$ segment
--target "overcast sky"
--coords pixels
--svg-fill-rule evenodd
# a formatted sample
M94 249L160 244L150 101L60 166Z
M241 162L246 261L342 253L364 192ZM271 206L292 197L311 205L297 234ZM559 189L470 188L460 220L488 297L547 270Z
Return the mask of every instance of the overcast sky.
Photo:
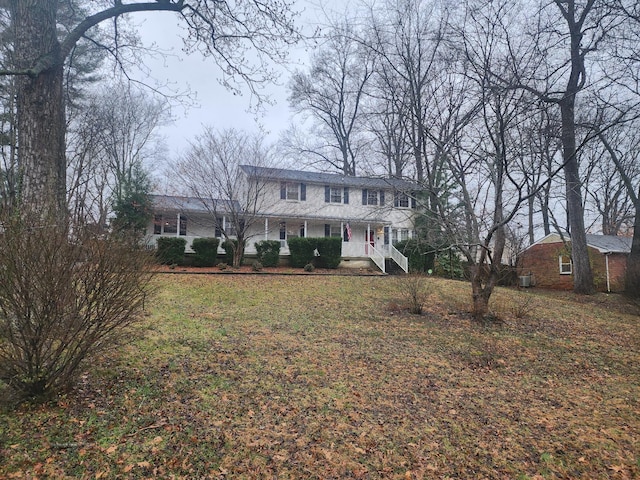
M287 90L288 72L298 68L303 68L308 61L308 50L302 47L291 51L289 66L281 68L282 74L279 84L270 86L269 93L275 103L273 106L266 106L266 110L262 115L249 111L251 104L251 96L247 88L243 87L243 95L237 96L218 84L219 68L211 59L207 60L199 54L185 55L182 49L182 37L184 33L179 24L179 16L161 13L134 20L139 26L139 32L143 42L147 45L154 43L161 49L170 53L165 58L150 59L146 63L151 70L152 77L159 81L172 84L174 88L182 91L186 85L193 94L196 105L186 108L177 105L173 112L175 121L160 130L159 134L166 138L169 154L174 157L188 147L188 141L201 132L204 124L219 129L230 127L257 132L260 124L269 134L267 139L276 140L281 132L289 125L291 116L287 100ZM339 0L322 1L323 8L319 6L319 0L296 0L296 9L305 11L302 20L304 31L312 31L315 23L322 21L324 15L321 8L329 9L331 4L336 4L344 11L346 2Z

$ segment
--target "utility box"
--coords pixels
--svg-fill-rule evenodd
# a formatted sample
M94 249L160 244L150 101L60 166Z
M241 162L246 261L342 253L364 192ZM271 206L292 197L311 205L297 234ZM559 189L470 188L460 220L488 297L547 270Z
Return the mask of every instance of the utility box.
M519 276L519 286L523 288L527 288L531 286L531 276L529 275L525 275L527 276Z

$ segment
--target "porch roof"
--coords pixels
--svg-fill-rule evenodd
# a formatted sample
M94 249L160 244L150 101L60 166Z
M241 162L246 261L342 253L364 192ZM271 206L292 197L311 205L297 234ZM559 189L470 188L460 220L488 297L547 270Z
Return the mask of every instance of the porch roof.
M382 225L390 225L393 223L385 218L376 217L368 218L352 218L312 215L305 214L305 215L286 214L278 213L262 213L256 216L276 221L285 220L312 221L318 223L329 223L336 222L348 223L351 225L365 225L369 224Z
M159 195L150 195L151 200L155 211L166 211L186 213L199 213L210 214L216 212L223 213L240 210L240 204L236 201L231 201L220 199L202 199L194 197Z

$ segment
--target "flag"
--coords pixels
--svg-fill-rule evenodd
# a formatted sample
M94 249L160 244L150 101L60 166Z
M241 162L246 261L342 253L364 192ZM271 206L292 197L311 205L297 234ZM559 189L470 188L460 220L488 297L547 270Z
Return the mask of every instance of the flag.
M351 228L349 223L347 223L346 226L346 231L347 241L350 241L352 237L352 233Z

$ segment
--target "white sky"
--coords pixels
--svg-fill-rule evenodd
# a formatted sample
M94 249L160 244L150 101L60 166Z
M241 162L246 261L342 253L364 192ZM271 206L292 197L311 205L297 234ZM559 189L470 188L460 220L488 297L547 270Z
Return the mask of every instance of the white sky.
M179 24L179 16L166 12L161 12L141 18L133 18L134 22L140 26L138 31L145 46L155 43L157 47L170 53L165 59L151 59L145 62L150 69L150 75L161 83L171 84L176 91L188 87L194 96L196 105L188 107L177 106L173 112L176 121L158 130L159 135L165 137L170 157L175 157L188 147L188 141L203 131L203 124L220 129L231 127L248 131L259 131L259 124L268 134L268 139L275 141L292 120L287 100L287 84L289 72L297 68L303 68L308 59L308 54L303 46L290 52L290 66L283 67L279 85L272 85L267 91L274 102L273 106L266 105L266 112L257 115L251 111L251 95L247 87L242 87L243 93L239 97L218 84L219 69L213 60L204 58L198 53L187 56L182 50L182 37L184 33ZM296 0L295 10L304 10L303 19L299 23L307 33L313 30L315 21L321 22L324 16L321 9L337 3L343 11L346 7L345 0L322 0L323 7L319 7L320 0Z

